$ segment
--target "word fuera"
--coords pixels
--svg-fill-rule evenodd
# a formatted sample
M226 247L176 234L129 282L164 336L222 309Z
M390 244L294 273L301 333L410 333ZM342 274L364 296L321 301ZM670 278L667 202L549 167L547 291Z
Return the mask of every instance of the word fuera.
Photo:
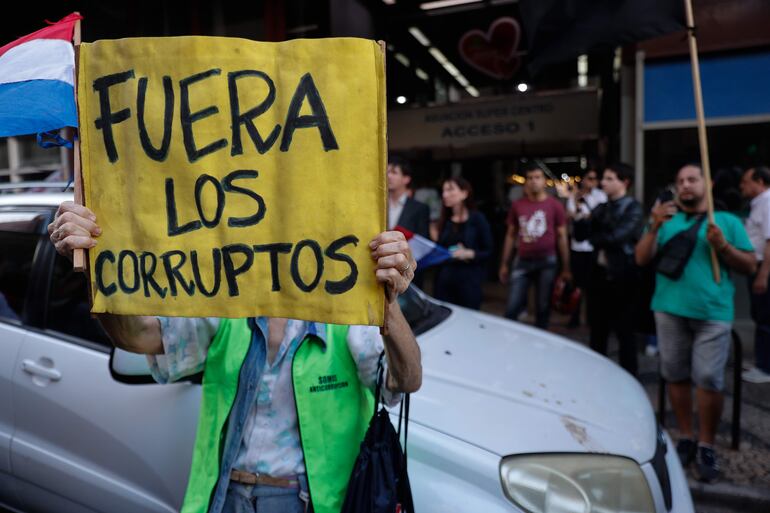
M257 152L263 154L271 149L280 136L280 151L285 152L289 151L294 133L298 129L314 128L318 130L324 151L339 149L321 96L310 73L305 73L299 80L288 108L283 126L277 124L265 135L259 132L253 120L270 109L276 98L276 85L266 72L255 70L240 70L227 73L230 119L230 155L235 156L244 153L241 128L244 127ZM135 71L132 69L96 78L93 82L93 89L98 95L100 116L94 121L96 129L102 132L105 150L111 163L119 161L119 154L112 127L132 117L132 109L127 107L114 111L111 89L117 87L125 87L135 83L135 105L139 139L144 152L149 158L161 162L167 158L171 141L175 111L175 87L171 76L162 76L164 100L163 127L161 141L157 146L148 134L145 108L149 81L148 77L141 77L135 82ZM227 147L229 142L225 137L204 144L196 140L194 132L194 123L219 113L219 108L214 104L193 112L190 103L190 91L192 87L206 87L206 81L215 79L223 74L220 68L214 68L178 80L179 102L179 119L185 151L190 164ZM238 87L254 87L254 80L262 81L267 87L267 93L260 103L245 110L240 104ZM306 102L311 114L299 114Z

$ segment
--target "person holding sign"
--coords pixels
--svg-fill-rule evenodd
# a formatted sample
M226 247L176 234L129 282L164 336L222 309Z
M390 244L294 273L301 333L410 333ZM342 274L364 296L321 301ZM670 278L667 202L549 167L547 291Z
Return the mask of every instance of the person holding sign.
M387 301L385 317L386 332L383 337L376 326L344 326L281 318L189 318L98 314L99 319L115 345L125 350L147 355L154 378L161 383L169 383L203 371L202 403L190 477L182 513L226 512L298 512L337 513L341 508L351 471L371 415L377 364L381 352L385 349L386 381L384 400L392 405L400 401L400 394L418 391L422 378L420 349L396 299L411 283L417 265L401 232L382 232L368 244L376 267L376 280L385 286ZM50 238L59 253L71 259L73 250L94 248L102 231L92 210L71 202L64 202L49 227Z
M668 392L682 437L676 448L685 467L696 459L698 478L709 483L719 477L720 471L714 447L715 437L723 405L724 372L728 357L734 309L733 301L735 289L729 270L751 275L756 266L752 245L740 220L730 213L716 212L714 225L706 222L707 182L699 165L684 165L676 175L676 201L657 202L653 209L647 230L635 248L636 263L641 266L654 262L656 273L656 285L651 307L654 312L661 360L661 373L668 383ZM695 382L699 421L699 438L695 441L692 420L692 382ZM712 279L710 254L712 247L718 255L721 278L719 283Z

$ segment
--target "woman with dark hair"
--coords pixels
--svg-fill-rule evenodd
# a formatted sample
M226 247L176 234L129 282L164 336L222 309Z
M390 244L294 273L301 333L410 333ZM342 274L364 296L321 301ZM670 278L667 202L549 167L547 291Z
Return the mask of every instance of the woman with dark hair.
M443 207L438 229L438 244L449 249L452 254L452 259L441 266L436 277L434 294L437 299L474 309L479 309L482 301L482 285L487 273L486 264L492 252L493 246L491 229L484 215L474 208L472 187L469 182L461 177L446 179L442 186Z

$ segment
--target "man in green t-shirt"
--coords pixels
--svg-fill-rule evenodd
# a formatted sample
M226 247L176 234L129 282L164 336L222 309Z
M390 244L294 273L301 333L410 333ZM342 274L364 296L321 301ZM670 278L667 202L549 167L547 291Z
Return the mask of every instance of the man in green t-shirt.
M677 449L683 465L687 466L695 459L698 479L709 482L716 479L720 472L714 448L715 433L721 416L723 402L724 372L728 356L734 311L733 302L735 288L729 270L745 274L753 273L756 265L751 243L740 220L730 213L715 212L715 224L700 221L707 211L706 183L701 167L687 164L678 171L676 179L676 200L657 204L653 207L648 229L636 247L636 259L639 266L650 263L662 247L675 236L700 222L694 248L679 279L673 279L657 272L656 285L651 307L654 312L661 359L661 373L668 383L668 392L681 434ZM699 435L696 443L692 424L692 399L691 382L695 382L699 424ZM721 280L717 284L713 277L711 255L712 249L717 253Z

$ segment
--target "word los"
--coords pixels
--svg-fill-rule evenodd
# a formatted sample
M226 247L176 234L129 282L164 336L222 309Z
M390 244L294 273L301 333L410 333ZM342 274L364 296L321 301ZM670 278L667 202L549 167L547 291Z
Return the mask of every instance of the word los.
M96 286L100 293L108 297L119 290L125 294L143 293L146 298L154 294L161 298L183 294L191 297L197 294L207 297L217 296L224 279L229 297L240 296L238 277L249 271L255 263L256 255L268 253L273 292L282 290L279 268L281 255L289 255L289 275L294 285L303 292L312 292L320 283L324 273L325 259L345 263L348 268L348 274L340 280L325 280L324 289L328 294L342 294L353 288L358 279L358 268L352 257L341 251L349 245L357 246L359 239L351 234L332 241L322 252L320 244L314 240L306 239L295 244L287 243L260 244L251 246L244 244L232 244L211 250L211 272L206 274L213 277L213 283L204 283L197 251L193 250L188 254L179 250L173 250L157 255L151 252L120 251L116 257L114 251L104 250L97 255L94 267ZM311 255L312 280L306 282L300 272L300 259L303 253ZM161 275L163 286L156 279L156 275Z
M225 193L233 193L248 196L256 202L256 212L249 217L229 217L226 224L230 227L245 227L254 225L260 222L267 212L264 198L252 190L235 185L236 180L257 178L259 173L255 170L237 170L228 174L221 181L211 175L205 174L200 175L196 181L194 189L194 200L198 213L199 219L190 221L180 226L178 218L175 190L173 178L166 178L165 185L167 224L167 232L170 237L197 230L203 227L210 228L216 227L222 218L226 203ZM208 219L203 207L202 197L205 185L210 184L209 188L213 187L216 194L216 208L212 217Z
M264 72L257 70L241 70L227 73L230 118L227 122L231 130L231 157L242 154L241 126L245 128L258 153L263 154L271 149L281 134L280 151L285 152L289 151L295 129L318 128L324 151L339 149L322 99L310 73L302 76L295 90L287 111L282 133L280 124L276 124L266 137L262 136L254 123L255 119L269 110L276 99L276 87L272 79ZM179 80L179 119L185 151L190 164L229 145L227 139L222 138L199 147L194 135L193 123L218 113L219 109L215 104L192 113L190 103L190 88L195 84L202 84L207 80L221 75L221 69L214 68ZM146 99L149 79L145 77L139 78L136 88L136 111L139 139L144 152L149 158L161 162L166 160L170 147L175 106L175 90L171 77L165 75L162 79L164 95L163 133L160 144L157 148L149 137L145 116ZM132 117L130 108L113 111L110 89L135 78L134 69L99 77L93 81L93 89L98 93L100 117L95 120L95 127L102 132L105 149L111 163L118 162L119 156L113 132L113 126ZM258 105L244 111L240 103L238 91L239 83L248 79L263 81L269 90L266 96ZM306 101L311 112L309 115L299 115ZM254 87L254 82L240 86Z

